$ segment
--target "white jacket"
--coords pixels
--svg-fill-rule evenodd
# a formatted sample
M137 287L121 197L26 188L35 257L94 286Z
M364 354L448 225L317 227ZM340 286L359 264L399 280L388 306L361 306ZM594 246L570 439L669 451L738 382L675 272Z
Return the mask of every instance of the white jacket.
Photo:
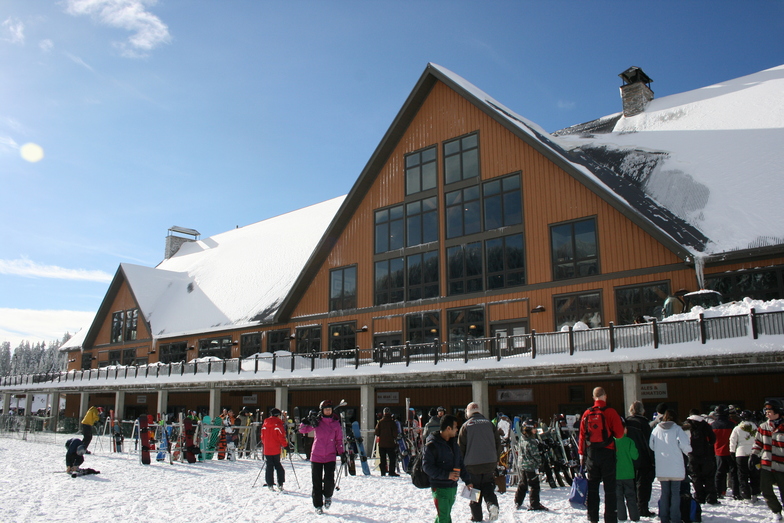
M680 426L671 421L666 421L656 425L651 434L649 441L649 445L655 456L655 469L656 477L661 481L683 480L685 476L684 456L692 450L689 437Z
M755 439L757 426L752 421L743 421L733 429L730 438L730 453L735 453L737 457L749 456Z

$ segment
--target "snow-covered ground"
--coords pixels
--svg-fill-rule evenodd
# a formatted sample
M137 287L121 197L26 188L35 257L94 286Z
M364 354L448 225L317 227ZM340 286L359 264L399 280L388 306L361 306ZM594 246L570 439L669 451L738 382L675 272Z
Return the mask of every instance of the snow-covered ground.
M0 463L4 464L4 472L0 478L0 519L6 523L126 521L152 523L161 522L238 523L331 521L336 522L412 522L433 521L435 513L429 491L415 488L407 475L396 478L379 476L376 469L371 476L343 477L328 514L315 516L310 498L311 483L309 463L296 457L285 461L287 493L279 494L260 488L263 478L252 488L263 462L252 460L229 462L214 460L202 463L153 463L148 466L140 466L136 454L110 454L108 439L96 436L90 446L94 454L87 456L83 466L100 470L100 475L72 478L64 473L65 434L28 435L28 441L0 436ZM514 489L499 496L501 522L560 523L567 521L586 521L585 513L571 508L567 502L568 488L551 489L545 486L542 491L542 502L551 512L514 511ZM762 501L753 506L730 500L718 507L703 505L703 521L711 523L752 522L770 521L771 514ZM468 521L470 517L467 500L458 499L452 513L454 522ZM652 509L659 497L658 483L654 483ZM659 520L651 518L642 518L642 522Z

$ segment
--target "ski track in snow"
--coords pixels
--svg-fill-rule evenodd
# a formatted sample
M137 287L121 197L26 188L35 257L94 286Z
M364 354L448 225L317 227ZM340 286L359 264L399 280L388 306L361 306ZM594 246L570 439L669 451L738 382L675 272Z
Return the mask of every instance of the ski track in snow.
M94 454L87 456L83 466L99 470L101 474L72 478L64 473L65 442L71 435L29 435L27 440L0 437L0 461L4 466L0 486L0 507L3 521L17 523L47 522L64 523L118 521L217 523L331 522L374 523L431 522L436 516L429 490L416 489L405 474L398 478L380 477L376 468L373 476L344 476L340 481L340 491L335 492L331 508L322 516L315 515L310 496L311 483L309 463L294 456L292 460L284 459L286 474L285 493L271 492L261 486L265 480L263 474L251 489L263 462L246 459L230 462L214 460L196 464L157 462L142 467L136 454L111 454L108 438L95 436L90 446ZM514 488L499 495L500 522L554 523L587 521L585 512L572 509L567 502L569 488L551 489L545 485L542 491L542 502L551 512L514 511ZM762 500L753 506L730 500L719 507L703 505L703 521L709 523L763 522L771 520L771 514ZM459 497L451 513L455 522L470 521L468 502ZM655 481L652 508L659 496L659 486ZM652 518L642 518L641 522L659 522ZM299 488L292 472L292 464L299 482Z

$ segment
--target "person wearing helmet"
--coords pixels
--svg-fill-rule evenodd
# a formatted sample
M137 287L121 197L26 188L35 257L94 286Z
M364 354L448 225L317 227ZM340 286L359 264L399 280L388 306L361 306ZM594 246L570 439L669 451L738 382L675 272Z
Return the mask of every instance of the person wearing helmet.
M748 410L743 410L739 415L740 422L733 430L730 437L730 453L735 456L736 465L738 476L738 488L742 499L748 501L756 500L756 498L759 493L759 482L757 470L748 468L749 458L753 445L757 430L757 426L753 421L753 413Z
M782 505L774 491L774 486L778 485L780 496L784 497L784 424L782 416L782 404L777 400L767 400L764 405L764 411L767 419L759 426L752 450L752 456L749 461L750 465L760 470L760 483L762 494L768 506L774 515L773 521L782 521Z
M319 413L314 423L309 419L303 420L298 431L303 434L315 433L313 444L310 455L312 478L312 500L317 514L323 514L323 510L330 508L335 485L335 471L336 459L339 454L343 462L346 458L343 442L343 433L340 421L333 412L333 405L331 400L323 400L319 407Z
M279 490L283 490L283 485L285 481L285 471L281 463L281 449L288 449L288 442L286 436L286 430L283 422L281 419L281 410L277 408L270 409L270 416L265 419L262 425L261 432L261 438L263 445L263 450L266 467L265 477L266 483L265 485L268 489L273 490L274 482L274 474L277 473L277 484Z

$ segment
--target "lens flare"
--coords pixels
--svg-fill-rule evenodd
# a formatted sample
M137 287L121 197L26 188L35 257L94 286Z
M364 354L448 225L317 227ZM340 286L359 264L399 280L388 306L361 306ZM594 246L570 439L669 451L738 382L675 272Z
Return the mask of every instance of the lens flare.
M44 152L42 147L37 144L33 143L28 143L23 145L20 149L20 153L22 158L28 162L35 163L41 160L44 156Z

